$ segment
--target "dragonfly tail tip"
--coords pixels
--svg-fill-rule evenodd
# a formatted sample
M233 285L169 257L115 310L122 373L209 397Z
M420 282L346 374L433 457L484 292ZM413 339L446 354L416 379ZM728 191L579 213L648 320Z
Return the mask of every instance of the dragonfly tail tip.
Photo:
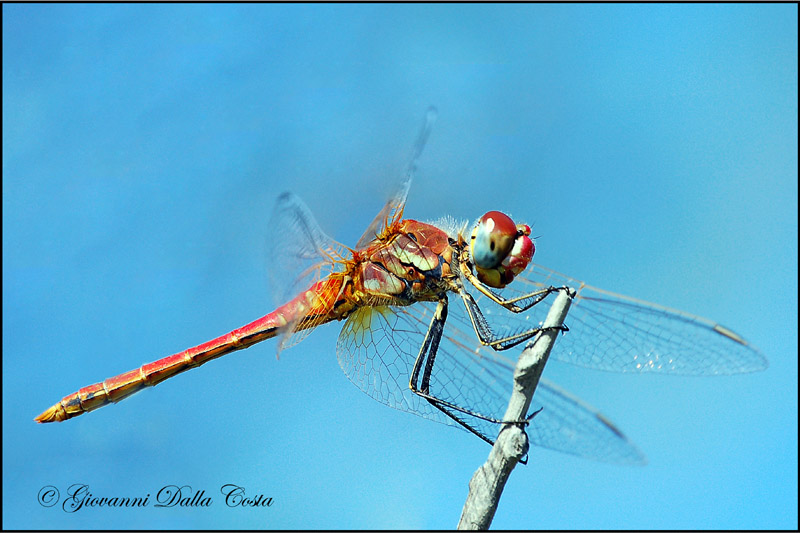
M60 403L51 407L34 418L35 421L40 424L45 423L56 422L60 422L66 419L64 410Z

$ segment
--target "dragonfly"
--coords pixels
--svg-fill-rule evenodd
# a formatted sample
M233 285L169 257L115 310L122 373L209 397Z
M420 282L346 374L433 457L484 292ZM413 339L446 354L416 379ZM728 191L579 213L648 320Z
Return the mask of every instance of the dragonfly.
M215 339L81 389L65 397L35 418L38 423L65 421L126 397L221 356L278 337L277 353L302 341L316 326L335 321L344 321L336 346L337 360L349 380L373 398L392 407L467 430L492 445L503 423L526 424L530 441L535 445L605 462L642 464L645 456L600 412L546 379L540 380L533 401L541 407L532 420L510 421L502 419L512 387L515 363L510 350L538 336L549 306L559 292L568 291L572 301L568 322L550 357L590 369L621 372L696 375L725 375L765 370L768 361L737 333L713 321L597 288L531 262L535 251L530 227L497 210L486 213L473 225L447 217L431 223L402 218L410 186L437 112L431 107L414 144L411 160L396 189L352 249L333 240L320 228L308 207L294 193L281 194L269 223L269 266L275 296L283 303L267 315Z

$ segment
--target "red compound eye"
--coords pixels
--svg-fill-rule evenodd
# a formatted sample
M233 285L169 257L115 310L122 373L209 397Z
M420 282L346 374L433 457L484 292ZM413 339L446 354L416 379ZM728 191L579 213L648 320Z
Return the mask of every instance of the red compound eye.
M472 234L471 245L472 259L478 267L486 269L496 267L506 258L513 248L517 233L517 228L512 219L499 211L490 211L481 217Z

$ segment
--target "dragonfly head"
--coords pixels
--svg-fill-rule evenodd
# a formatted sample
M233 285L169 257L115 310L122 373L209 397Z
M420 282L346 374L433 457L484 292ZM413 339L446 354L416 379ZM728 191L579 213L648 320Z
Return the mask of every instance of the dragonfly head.
M470 243L470 251L472 260L475 266L478 279L482 282L494 288L501 288L507 285L528 266L534 254L535 246L529 236L531 231L529 226L524 224L515 224L511 218L499 211L490 211L481 217L472 232Z

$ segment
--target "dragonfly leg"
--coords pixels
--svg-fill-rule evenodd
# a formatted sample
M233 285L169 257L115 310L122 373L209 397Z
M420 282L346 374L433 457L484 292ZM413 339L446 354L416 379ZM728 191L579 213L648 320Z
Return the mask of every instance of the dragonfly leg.
M555 329L562 331L566 331L569 329L564 325L552 328L534 328L512 335L504 337L497 336L492 330L490 325L472 296L466 291L462 289L460 293L474 330L481 343L499 351L511 348L533 337L541 332ZM556 288L550 287L554 291L569 289L564 287L560 288ZM536 303L540 302L543 297L538 299Z
M505 298L493 291L483 283L475 276L467 265L462 262L460 265L462 275L478 290L494 302L515 313L521 313L539 303L552 293L564 290L569 292L571 298L575 298L576 292L573 288L566 286L557 287L551 286L535 291L512 298Z
M437 397L430 390L431 378L439 345L444 329L447 316L448 302L447 297L443 296L439 302L419 353L415 361L411 374L409 385L410 390L427 401L466 429L491 445L495 444L494 440L471 425L462 415L468 415L475 418L498 424L506 423L527 425L529 419L508 422L478 413Z
M523 432L525 431L525 426L529 425L530 421L544 409L544 407L540 407L540 408L529 415L523 420L515 422L509 423L507 424L514 425L518 425ZM528 454L527 451L519 461L520 464L527 465L528 461Z

